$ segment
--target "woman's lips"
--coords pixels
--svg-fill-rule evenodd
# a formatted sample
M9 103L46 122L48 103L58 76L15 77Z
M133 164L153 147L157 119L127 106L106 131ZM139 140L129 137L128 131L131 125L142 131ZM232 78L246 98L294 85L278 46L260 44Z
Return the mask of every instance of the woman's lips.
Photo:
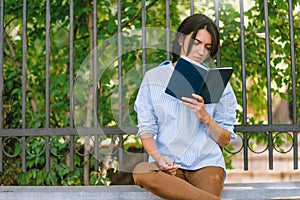
M198 57L193 57L193 60L198 63L202 63L203 61L203 59Z

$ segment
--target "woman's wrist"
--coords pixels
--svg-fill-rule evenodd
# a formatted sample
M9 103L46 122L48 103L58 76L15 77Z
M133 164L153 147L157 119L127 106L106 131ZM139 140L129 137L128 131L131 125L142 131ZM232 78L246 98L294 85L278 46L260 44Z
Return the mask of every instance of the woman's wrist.
M205 120L203 120L203 122L206 126L208 129L210 127L211 121L214 119L208 114Z
M149 155L157 162L158 164L159 162L160 157L161 159L161 154L160 156L159 152L156 152Z

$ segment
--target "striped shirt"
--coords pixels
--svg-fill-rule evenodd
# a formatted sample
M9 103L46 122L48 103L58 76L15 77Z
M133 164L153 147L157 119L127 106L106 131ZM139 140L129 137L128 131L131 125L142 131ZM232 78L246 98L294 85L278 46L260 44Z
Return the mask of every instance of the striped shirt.
M176 159L176 164L180 164L180 168L188 170L193 170L202 168L206 166L219 166L225 168L225 164L222 152L218 144L214 141L205 125L195 117L194 113L188 108L181 104L179 100L165 93L165 90L174 68L170 61L166 61L156 67L146 72L140 88L135 103L134 108L137 113L138 119L138 131L137 136L140 136L144 133L148 132L152 133L156 140L157 147L161 155L169 156L170 160ZM228 83L222 96L220 101L216 104L205 104L206 110L219 125L230 132L231 139L235 139L236 135L233 130L233 126L236 121L236 97L230 84ZM155 161L150 156L149 161Z

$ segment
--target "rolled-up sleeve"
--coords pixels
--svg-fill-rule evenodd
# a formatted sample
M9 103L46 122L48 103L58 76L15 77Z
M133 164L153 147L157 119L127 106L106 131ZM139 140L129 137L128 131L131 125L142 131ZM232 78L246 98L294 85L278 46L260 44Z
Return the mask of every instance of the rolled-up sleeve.
M148 132L153 133L151 134L156 135L158 131L157 119L157 115L156 117L153 107L153 104L151 100L151 93L150 95L151 86L148 81L147 76L147 72L146 74L141 85L135 101L134 108L137 114L138 124L138 129L137 136L141 137L140 136L145 133Z
M236 139L236 135L234 131L234 125L236 122L236 115L237 103L235 95L233 90L230 84L228 84L225 90L221 99L217 105L213 117L216 122L225 129L229 131L230 133L230 139Z

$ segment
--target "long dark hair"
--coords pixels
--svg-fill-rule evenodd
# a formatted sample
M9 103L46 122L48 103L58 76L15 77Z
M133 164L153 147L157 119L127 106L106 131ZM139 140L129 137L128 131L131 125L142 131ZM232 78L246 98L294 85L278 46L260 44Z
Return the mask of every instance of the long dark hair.
M172 55L173 57L172 62L176 62L178 59L181 51L181 47L178 43L179 38L182 37L186 38L185 37L192 32L193 32L192 37L190 38L195 39L196 36L198 31L202 29L205 29L211 34L212 38L212 46L211 50L210 55L213 58L216 54L219 48L220 41L219 31L217 27L213 21L208 17L206 15L200 14L194 14L184 19L178 28L176 35L176 37L173 42L172 48ZM191 53L190 52L193 41L191 39L188 47L187 54Z

